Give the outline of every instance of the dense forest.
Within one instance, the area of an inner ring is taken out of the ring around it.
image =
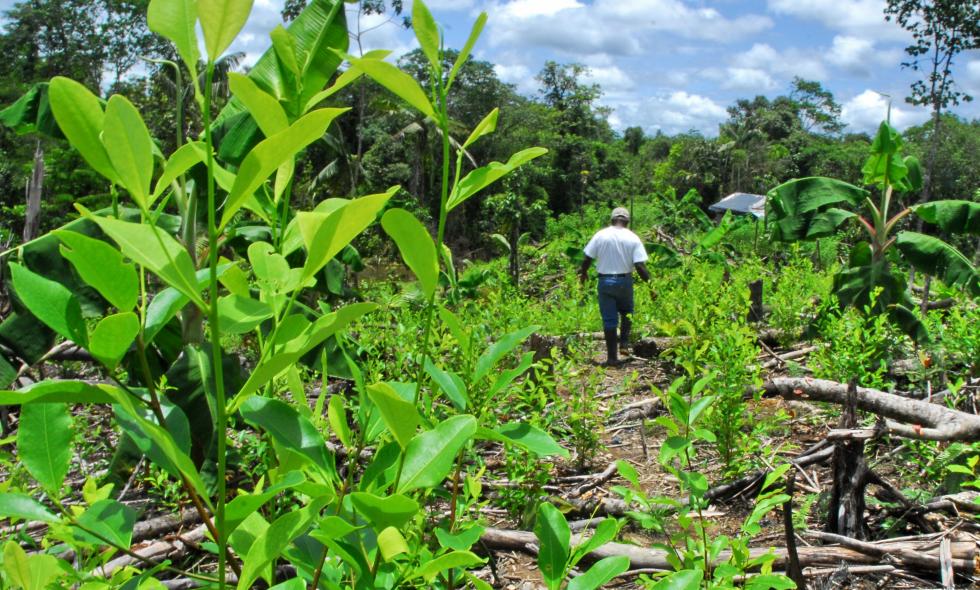
[[[884,111],[874,133],[850,133],[837,100],[819,81],[795,78],[780,96],[737,99],[714,135],[616,130],[585,65],[545,61],[536,76],[537,94],[524,96],[472,53],[492,12],[477,15],[465,45],[445,47],[438,22],[423,1],[289,0],[255,63],[229,50],[254,8],[249,0],[24,0],[6,12],[0,34],[0,490],[0,588],[31,590],[338,589],[438,588],[719,590],[976,588],[980,553],[980,121],[957,117],[954,106],[970,99],[954,84],[956,58],[980,47],[980,4],[960,1],[886,0],[882,15],[911,33],[907,67],[917,74],[907,101],[929,109],[929,122],[899,131]],[[591,270],[583,246],[611,222],[634,231],[636,274]],[[418,48],[401,56],[363,48],[361,14],[383,15],[415,36]],[[603,279],[612,276],[629,285],[630,309],[599,333]],[[766,204],[750,216],[710,209],[732,192],[762,195]]]

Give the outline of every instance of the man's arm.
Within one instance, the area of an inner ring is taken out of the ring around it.
[[[579,272],[580,282],[585,283],[588,277],[588,271],[592,264],[593,259],[586,255],[585,255]]]
[[[639,262],[634,264],[636,270],[640,277],[644,282],[648,282],[651,277],[649,272],[644,262]]]

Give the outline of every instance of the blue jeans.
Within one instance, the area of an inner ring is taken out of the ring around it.
[[[633,285],[633,276],[600,276],[598,280],[598,302],[604,330],[616,329],[619,323],[619,316],[633,313],[634,308]]]

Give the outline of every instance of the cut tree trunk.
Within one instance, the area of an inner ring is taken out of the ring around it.
[[[866,526],[864,521],[865,505],[865,489],[867,485],[869,473],[864,454],[864,438],[854,437],[836,441],[832,464],[833,481],[827,517],[826,527],[828,532],[858,539],[864,539]],[[840,422],[840,429],[852,429],[858,426],[856,405],[857,389],[856,382],[852,381],[848,387],[847,396]]]
[[[874,389],[857,387],[855,397],[856,407],[886,419],[886,430],[892,434],[908,438],[943,441],[980,441],[980,416],[970,414],[925,401],[907,398]],[[845,404],[847,400],[847,385],[827,380],[804,378],[777,378],[763,384],[764,393],[769,396],[778,396],[792,400],[800,399]]]
[[[40,225],[41,198],[45,173],[44,162],[44,153],[39,139],[36,144],[32,173],[28,181],[26,189],[26,206],[25,219],[22,236],[25,243],[33,239],[38,233]]]

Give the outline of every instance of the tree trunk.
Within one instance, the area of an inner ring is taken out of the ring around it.
[[[37,236],[40,225],[41,198],[45,173],[44,164],[44,152],[41,145],[41,141],[37,140],[32,173],[28,181],[26,189],[26,206],[25,219],[22,236],[25,243]]]
[[[856,539],[865,539],[864,513],[865,509],[865,489],[868,482],[868,471],[864,454],[864,440],[859,438],[836,441],[833,459],[833,482],[828,510],[826,527],[828,532]],[[846,402],[840,419],[840,429],[855,429],[858,424],[856,407],[857,393],[856,381],[852,380],[848,386]]]

